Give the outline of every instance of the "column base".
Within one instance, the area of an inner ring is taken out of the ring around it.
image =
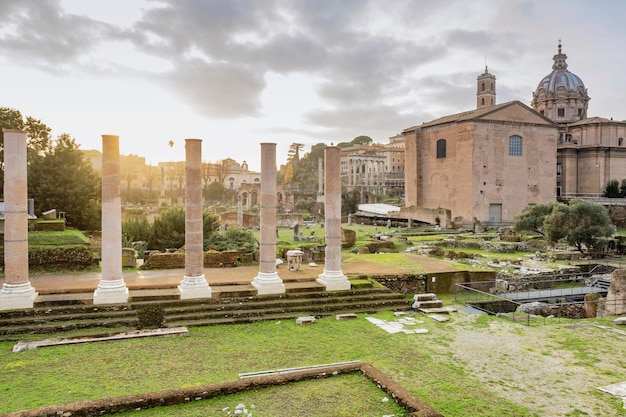
[[[15,284],[4,283],[2,288],[0,291],[0,310],[8,310],[32,308],[34,307],[34,301],[38,294],[28,281],[27,283]]]
[[[342,291],[351,289],[351,285],[347,277],[341,271],[329,271],[325,270],[323,273],[318,276],[317,282],[325,286],[327,291]]]
[[[128,303],[129,291],[125,283],[123,278],[113,280],[101,280],[98,286],[94,292],[93,304],[113,304]]]
[[[204,273],[203,275],[191,277],[185,275],[178,287],[180,295],[180,299],[187,299],[212,298],[212,291],[206,279]]]
[[[260,272],[254,279],[251,283],[252,286],[257,289],[257,295],[276,294],[285,293],[285,286],[282,280],[278,276],[277,272],[269,273]]]

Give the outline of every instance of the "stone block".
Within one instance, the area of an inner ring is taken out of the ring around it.
[[[617,318],[613,320],[613,324],[618,325],[626,325],[626,316],[620,316],[622,317],[617,317]]]
[[[412,308],[418,309],[419,308],[425,308],[430,309],[435,308],[439,308],[443,307],[443,305],[442,301],[438,300],[432,300],[428,301],[417,301],[412,304]]]
[[[356,319],[357,317],[358,316],[354,313],[347,313],[343,314],[338,314],[334,317],[336,317],[336,320],[341,320]]]
[[[427,301],[436,300],[437,298],[436,294],[430,293],[425,293],[423,294],[415,294],[413,298],[414,301]]]
[[[311,324],[316,322],[316,318],[313,316],[301,316],[296,319],[296,324],[300,325],[305,324]]]
[[[447,315],[436,314],[432,314],[427,316],[439,322],[445,322],[450,320],[450,317]]]

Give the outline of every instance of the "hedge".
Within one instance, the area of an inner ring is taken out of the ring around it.
[[[177,252],[175,253],[152,253],[141,267],[141,269],[170,269],[185,268],[185,256],[184,252]],[[237,262],[238,252],[234,250],[220,252],[216,251],[210,251],[204,252],[204,267],[237,267]]]
[[[95,261],[89,247],[84,245],[78,245],[74,246],[68,246],[48,248],[30,248],[28,253],[29,265],[30,268],[56,268],[60,267],[64,269],[77,270],[88,268],[94,265]],[[1,249],[2,255],[0,258],[0,264],[4,269],[4,255],[3,257],[4,248]]]

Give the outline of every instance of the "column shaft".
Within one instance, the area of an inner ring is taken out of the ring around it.
[[[203,227],[202,184],[202,139],[185,139],[186,159],[185,213],[185,275],[178,288],[182,299],[199,298],[210,298],[212,293],[204,274]]]
[[[94,293],[94,304],[124,303],[128,302],[128,291],[122,275],[122,244],[121,221],[121,201],[120,168],[119,137],[115,135],[102,135],[102,247],[101,251],[102,259],[102,274],[99,284]]]
[[[31,285],[29,280],[28,257],[28,227],[27,194],[27,161],[26,132],[5,129],[4,134],[4,194],[5,206],[4,239],[5,281],[0,292],[0,310],[7,310],[33,307],[37,293]]]
[[[254,279],[251,284],[258,289],[258,294],[285,293],[285,288],[276,271],[276,210],[277,206],[276,189],[276,143],[261,143],[261,185],[260,208],[260,255],[259,274]]]
[[[348,290],[352,287],[347,278],[343,274],[341,268],[341,192],[340,169],[340,149],[335,146],[331,146],[325,148],[325,185],[324,189],[325,205],[325,226],[326,238],[325,261],[324,272],[318,277],[317,282],[326,286],[327,291],[342,290]]]

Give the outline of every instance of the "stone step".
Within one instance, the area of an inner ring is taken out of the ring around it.
[[[414,301],[422,302],[423,301],[432,301],[437,300],[437,298],[436,294],[432,293],[424,293],[422,294],[415,294],[413,298]]]
[[[413,303],[414,308],[425,309],[439,308],[443,307],[443,305],[442,301],[438,300],[433,300],[429,301],[417,301]]]
[[[261,309],[267,306],[274,306],[286,308],[294,308],[299,306],[322,305],[337,304],[347,302],[381,302],[387,300],[400,300],[404,303],[409,303],[403,298],[397,294],[390,293],[380,293],[370,294],[366,293],[346,294],[337,294],[332,296],[322,297],[286,297],[278,299],[266,299],[259,297],[244,299],[237,299],[228,301],[214,303],[209,301],[201,303],[193,303],[182,305],[163,305],[167,314],[188,313],[203,311],[225,311],[245,309]]]
[[[292,316],[300,316],[304,313],[311,313],[311,315],[334,312],[341,310],[345,310],[349,311],[357,309],[361,311],[390,310],[407,310],[411,307],[406,301],[394,299],[392,300],[383,300],[375,302],[371,301],[348,301],[339,303],[313,304],[302,304],[286,306],[268,305],[262,307],[254,306],[242,306],[242,308],[233,310],[210,310],[173,313],[171,312],[166,312],[166,323],[172,322],[177,323],[199,320],[218,318],[243,317],[263,315],[282,314],[288,313]]]
[[[383,310],[405,311],[411,308],[410,303],[401,294],[395,293],[385,288],[370,288],[331,292],[319,291],[309,284],[298,283],[296,291],[282,294],[226,298],[214,298],[199,300],[179,300],[176,289],[148,290],[136,290],[131,293],[131,300],[130,304],[97,305],[71,302],[64,305],[55,305],[30,309],[0,312],[0,339],[9,340],[20,334],[40,334],[65,332],[79,329],[134,328],[138,325],[137,312],[142,309],[156,305],[163,306],[166,326],[221,324],[293,318],[307,314],[320,316],[334,314],[363,312],[372,313]],[[239,286],[232,286],[230,294],[241,294],[247,291]]]
[[[257,315],[249,315],[237,317],[228,317],[204,319],[167,322],[167,326],[180,326],[182,322],[188,327],[228,324],[240,324],[264,321],[295,320],[304,314],[297,312],[288,311],[281,313],[276,313]],[[390,305],[379,308],[372,307],[353,308],[347,307],[346,308],[333,311],[324,311],[308,314],[306,315],[313,315],[317,317],[328,317],[343,313],[345,314],[356,313],[373,314],[380,311],[386,311],[392,309]],[[397,308],[399,309],[410,307],[408,304]]]

